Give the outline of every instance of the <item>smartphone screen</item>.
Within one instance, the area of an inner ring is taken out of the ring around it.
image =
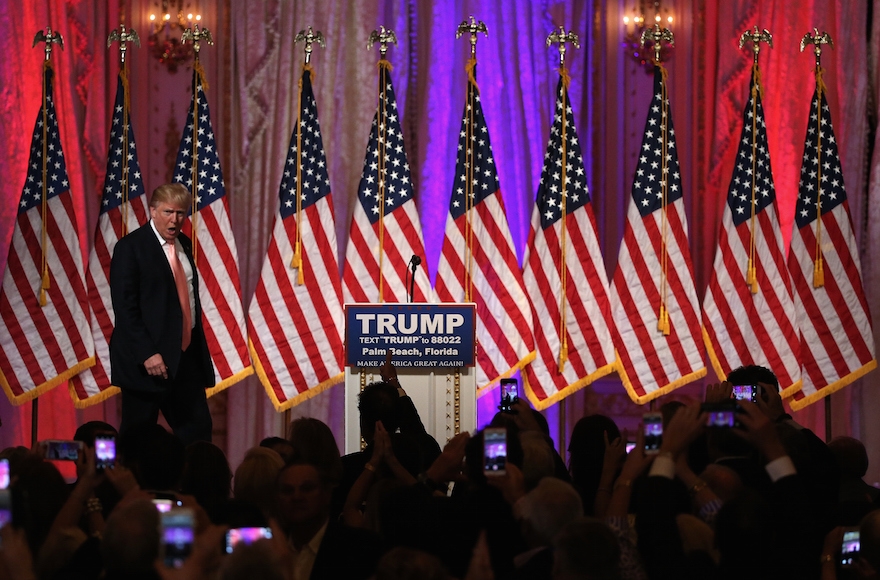
[[[175,508],[160,514],[160,524],[162,556],[165,566],[173,568],[180,568],[191,553],[194,539],[194,515],[192,510],[188,508]]]
[[[12,522],[12,510],[11,493],[9,489],[2,489],[0,492],[0,528]]]
[[[518,383],[516,379],[506,378],[500,380],[501,398],[499,410],[506,412],[510,412],[512,405],[519,399],[518,390]]]
[[[116,458],[116,446],[115,437],[111,435],[100,435],[95,437],[96,471],[102,471],[105,469],[114,467]]]
[[[707,413],[706,426],[710,428],[730,428],[739,426],[736,415],[738,407],[735,400],[731,400],[727,402],[713,403],[705,403],[701,405],[701,411]]]
[[[0,490],[8,489],[10,481],[9,468],[9,464],[8,459],[0,459]]]
[[[758,385],[733,385],[733,397],[737,400],[748,400],[754,403],[757,401],[758,389]]]
[[[48,460],[67,461],[76,461],[83,446],[82,441],[52,440],[46,440],[39,443],[43,451],[44,458]]]
[[[840,567],[848,568],[853,566],[855,557],[858,556],[860,549],[860,531],[856,528],[848,528],[844,532],[841,548]]]
[[[655,454],[659,452],[662,441],[663,428],[662,417],[659,413],[651,413],[643,415],[644,441],[644,449],[646,454]]]
[[[507,431],[503,428],[486,428],[483,433],[484,441],[484,473],[487,475],[502,475],[506,474],[507,441]]]
[[[248,545],[260,539],[272,539],[272,530],[267,527],[246,527],[244,528],[233,528],[227,531],[226,538],[225,550],[227,554],[231,554],[236,545],[240,543],[244,545]]]

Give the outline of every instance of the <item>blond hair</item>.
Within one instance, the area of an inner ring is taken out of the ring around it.
[[[179,183],[162,184],[154,190],[150,200],[150,207],[156,207],[161,203],[166,203],[173,206],[183,208],[188,208],[192,203],[192,196],[189,190],[183,185]]]

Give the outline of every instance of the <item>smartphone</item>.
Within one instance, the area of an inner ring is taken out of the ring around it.
[[[192,552],[194,539],[194,513],[192,509],[186,508],[173,508],[168,511],[160,514],[160,554],[166,567],[175,568],[180,568]]]
[[[11,491],[8,489],[2,489],[0,492],[0,528],[12,522],[12,510]]]
[[[230,555],[238,544],[248,545],[260,539],[272,539],[272,533],[271,528],[267,527],[246,527],[242,528],[234,528],[230,529],[226,532],[225,543],[225,552]]]
[[[507,443],[507,430],[504,428],[486,428],[483,433],[484,445],[484,474],[488,476],[506,475]]]
[[[626,454],[628,454],[634,449],[635,449],[637,443],[634,441],[627,441],[625,445],[625,450]]]
[[[48,460],[73,461],[77,460],[83,448],[83,442],[70,440],[45,440],[38,443],[42,451],[44,458]]]
[[[843,537],[841,547],[841,554],[839,562],[841,568],[851,568],[854,564],[855,559],[858,555],[860,550],[860,533],[858,528],[844,528]]]
[[[106,469],[115,467],[116,453],[116,443],[114,435],[99,435],[95,437],[95,450],[96,470],[100,472]]]
[[[724,428],[741,427],[736,415],[739,409],[736,400],[732,400],[716,403],[703,403],[700,410],[707,413],[706,426],[710,428]]]
[[[499,408],[500,411],[509,413],[513,404],[517,402],[519,398],[518,382],[516,379],[508,378],[503,378],[500,380],[501,398]]]
[[[749,385],[734,385],[732,388],[733,398],[737,400],[748,400],[756,404],[760,386],[753,384]]]
[[[643,415],[644,441],[644,450],[645,454],[655,454],[659,453],[660,448],[662,441],[663,428],[662,415],[659,413],[648,413]]]
[[[4,490],[8,489],[10,483],[9,464],[8,459],[0,459],[0,490]]]

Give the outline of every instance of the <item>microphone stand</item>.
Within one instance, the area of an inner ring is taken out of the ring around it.
[[[414,289],[415,275],[418,267],[421,263],[421,259],[418,255],[413,255],[410,261],[410,268],[412,272],[412,276],[410,277],[409,302],[412,303],[414,299]]]

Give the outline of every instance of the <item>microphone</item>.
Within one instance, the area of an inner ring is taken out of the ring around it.
[[[412,275],[410,279],[409,298],[409,302],[412,303],[414,299],[414,290],[415,274],[419,265],[420,265],[422,261],[420,257],[414,254],[411,258],[409,262]]]

